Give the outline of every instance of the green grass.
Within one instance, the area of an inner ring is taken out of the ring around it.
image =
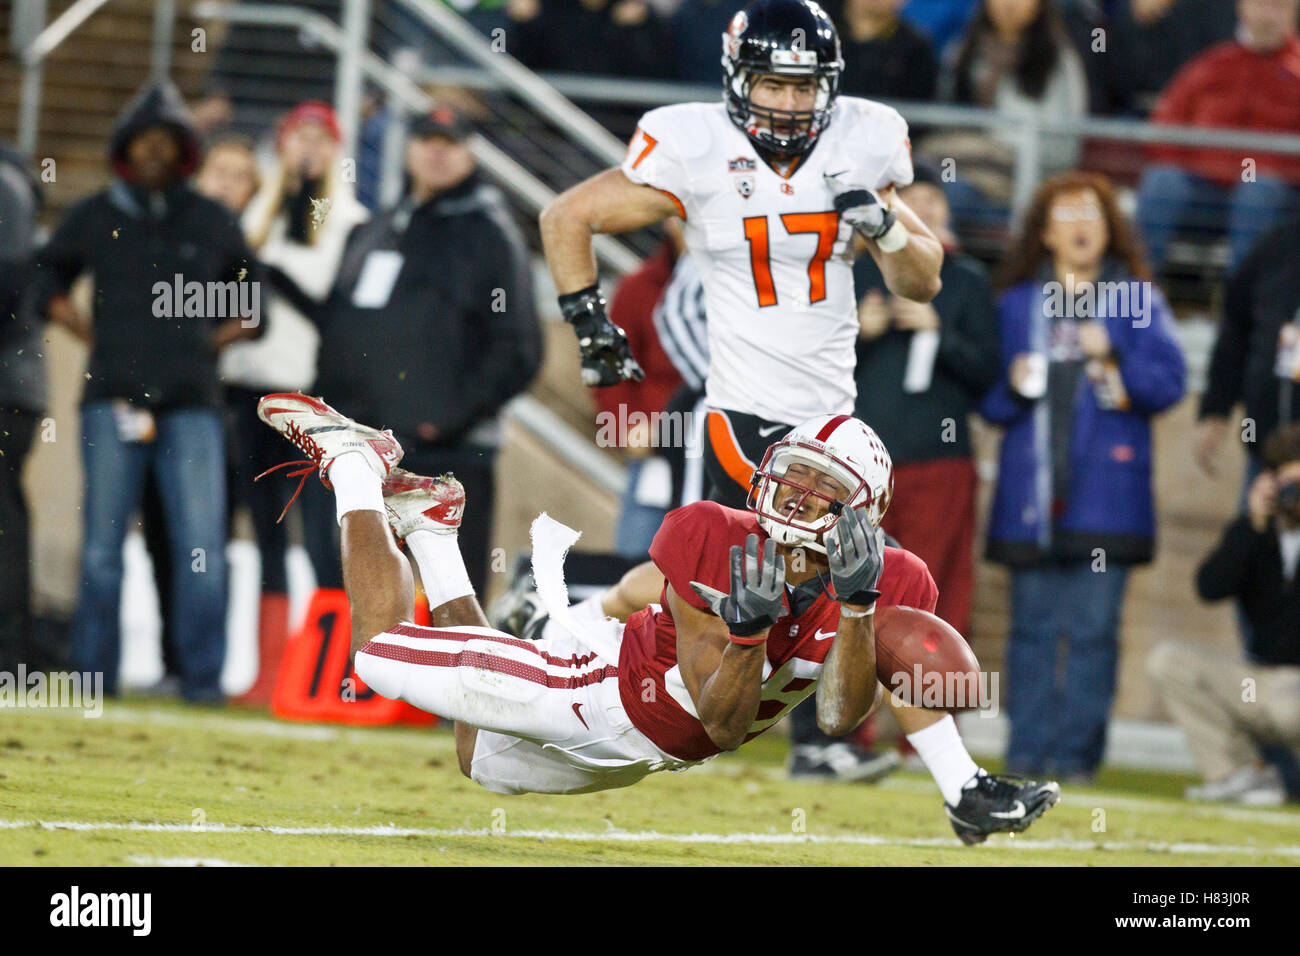
[[[184,858],[271,865],[723,864],[740,865],[1173,865],[1295,864],[1300,853],[1300,813],[1291,809],[1263,811],[1186,803],[1178,797],[1188,778],[1108,769],[1094,788],[1067,788],[1062,802],[1021,837],[995,837],[982,847],[962,848],[953,836],[936,790],[925,773],[902,772],[879,786],[790,782],[781,773],[785,741],[761,738],[743,751],[680,774],[658,774],[629,789],[574,797],[504,797],[482,790],[458,774],[448,731],[289,724],[254,713],[130,700],[108,704],[98,721],[69,711],[0,710],[0,863],[4,865],[116,865]],[[166,830],[50,828],[55,823],[170,824]],[[325,828],[331,832],[307,835],[275,832],[274,828]],[[389,826],[414,833],[384,834],[345,831]]]

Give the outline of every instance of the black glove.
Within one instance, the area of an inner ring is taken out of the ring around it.
[[[578,339],[582,360],[582,380],[584,385],[591,387],[603,387],[617,384],[626,380],[643,381],[644,373],[632,354],[624,330],[611,322],[606,315],[606,302],[597,285],[592,285],[586,289],[560,296],[558,301],[565,320],[573,326]]]
[[[883,568],[883,549],[879,538],[864,508],[850,508],[845,510],[826,539],[827,552],[832,580],[837,600],[841,603],[870,606],[881,596],[877,588]]]
[[[765,542],[761,562],[759,556],[757,534],[749,534],[744,549],[734,544],[730,549],[731,577],[731,593],[727,594],[694,581],[689,582],[692,588],[727,625],[731,634],[740,638],[748,638],[773,626],[784,611],[785,566],[783,557],[777,554],[775,541],[769,539]],[[736,641],[743,644],[761,644],[761,639]]]

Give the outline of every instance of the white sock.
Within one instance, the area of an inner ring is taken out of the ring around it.
[[[570,613],[575,621],[584,624],[600,623],[606,620],[607,616],[600,602],[608,591],[603,590],[574,605],[570,609]]]
[[[982,772],[967,751],[951,715],[945,715],[942,720],[917,732],[907,735],[907,739],[915,749],[931,773],[947,804],[954,806],[960,802],[962,788]]]
[[[345,514],[354,511],[375,511],[385,515],[381,481],[360,452],[347,452],[334,459],[327,469],[327,478],[333,486],[336,498],[336,516],[340,525]]]
[[[406,545],[414,556],[420,572],[421,581],[431,610],[457,598],[474,595],[474,590],[470,582],[455,534],[446,534],[425,530],[417,530],[406,536]]]

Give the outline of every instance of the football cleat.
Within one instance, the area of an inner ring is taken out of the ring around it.
[[[958,837],[968,846],[983,843],[990,834],[1002,832],[1022,832],[1060,799],[1060,786],[1054,782],[1040,783],[1013,776],[983,774],[965,788],[957,806],[944,805],[946,812]]]
[[[832,780],[873,783],[895,771],[902,763],[897,751],[889,750],[877,754],[846,741],[838,741],[825,746],[805,745],[793,747],[787,769],[791,779],[818,780]]]
[[[536,640],[540,638],[549,616],[535,588],[531,574],[521,574],[509,590],[494,602],[488,614],[489,623],[496,629],[526,640]]]
[[[400,468],[393,468],[384,479],[382,487],[386,512],[391,527],[398,538],[402,540],[418,529],[443,534],[457,534],[465,507],[465,491],[463,485],[450,473],[435,477],[424,477]]]
[[[402,458],[403,450],[391,432],[359,424],[331,407],[322,400],[299,393],[273,393],[262,397],[258,403],[258,417],[290,441],[305,455],[305,459],[282,463],[258,475],[254,481],[285,468],[300,466],[298,470],[285,473],[290,477],[300,477],[298,486],[280,516],[280,521],[299,494],[308,476],[316,471],[327,488],[332,488],[326,476],[329,466],[338,456],[348,452],[359,452],[381,479],[386,477]]]

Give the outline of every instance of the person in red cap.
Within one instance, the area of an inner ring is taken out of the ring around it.
[[[252,480],[278,461],[279,450],[256,418],[256,400],[267,391],[308,389],[315,377],[319,335],[309,318],[284,295],[267,297],[268,332],[261,340],[233,345],[222,357],[220,368],[234,422],[232,457],[232,505],[248,505],[261,558],[261,590],[258,625],[258,673],[254,684],[239,700],[262,705],[270,699],[288,633],[289,615],[286,526],[276,522],[288,499],[282,484]],[[344,175],[340,128],[334,111],[326,102],[306,101],[293,108],[279,123],[276,136],[276,161],[262,188],[245,210],[242,221],[250,243],[274,281],[285,275],[313,304],[323,301],[332,286],[349,232],[369,215],[356,198],[351,176]]]

